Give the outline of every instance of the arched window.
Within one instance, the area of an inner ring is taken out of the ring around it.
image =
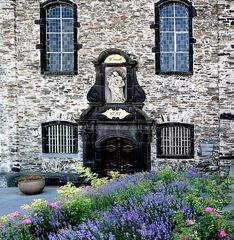
[[[41,72],[51,74],[77,74],[77,52],[81,45],[77,44],[77,27],[79,27],[79,23],[77,21],[77,8],[75,4],[71,2],[66,0],[62,1],[49,1],[41,4],[40,20],[35,22],[40,24],[41,28],[41,43],[36,47],[41,49]]]
[[[175,123],[166,123],[162,124],[158,124],[157,127],[157,157],[162,158],[193,158],[194,156],[194,126],[189,124]]]
[[[152,49],[155,53],[156,61],[156,73],[158,74],[162,73],[169,74],[192,74],[193,62],[193,53],[192,46],[193,42],[192,35],[192,17],[196,14],[190,2],[186,0],[175,2],[162,0],[155,4],[155,24],[152,25],[156,32],[156,46]]]
[[[50,122],[44,123],[42,125],[42,152],[44,153],[67,154],[71,154],[78,153],[78,129],[76,124],[68,122],[62,121],[52,121],[54,122]]]

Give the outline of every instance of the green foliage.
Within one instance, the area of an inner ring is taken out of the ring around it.
[[[213,211],[209,213],[210,212],[207,212],[203,211],[203,215],[198,218],[198,222],[196,226],[197,231],[198,231],[201,238],[202,239],[214,239],[214,240],[219,238],[219,232],[224,229],[228,232],[231,233],[231,226],[229,222],[222,216],[218,210],[213,209]]]
[[[66,210],[69,217],[72,221],[70,221],[74,224],[78,224],[88,219],[90,216],[92,212],[93,208],[93,203],[91,198],[86,196],[81,197],[78,197],[74,199],[66,205]]]
[[[107,171],[107,176],[114,181],[115,181],[128,175],[126,174],[121,174],[120,172],[116,171],[109,171],[108,173]]]
[[[184,219],[183,212],[177,212],[174,217],[174,220],[176,224],[176,228],[177,232],[173,238],[173,240],[185,240],[186,238],[190,240],[198,240],[202,239],[200,238],[195,226],[196,222],[194,220],[186,221]]]
[[[23,205],[21,208],[25,210],[32,211],[34,211],[34,213],[41,212],[47,212],[49,209],[48,201],[43,199],[35,199],[30,205],[28,204]]]
[[[145,195],[149,192],[154,190],[155,188],[154,184],[152,182],[142,181],[135,185],[130,186],[125,190],[120,190],[113,196],[115,205],[119,204],[120,205],[124,205],[130,197],[131,198],[136,198],[141,195]]]
[[[161,181],[167,184],[168,184],[173,181],[174,181],[176,177],[176,173],[171,169],[169,168],[167,168],[158,173],[158,176]]]
[[[103,185],[108,183],[108,179],[107,177],[99,178],[97,173],[92,172],[90,168],[84,167],[82,165],[78,164],[76,167],[76,169],[80,175],[80,177],[83,177],[85,182],[89,184],[90,183],[92,187],[99,187]]]
[[[175,240],[184,239],[191,239],[198,240],[196,239],[207,240],[205,239],[213,240],[220,239],[219,233],[223,230],[225,230],[225,233],[230,235],[234,229],[228,221],[224,214],[221,213],[221,209],[228,204],[229,200],[227,194],[230,188],[230,179],[228,178],[224,179],[217,175],[213,177],[197,177],[189,179],[190,189],[184,196],[185,201],[189,204],[194,212],[196,212],[196,222],[192,219],[189,220],[195,223],[192,225],[188,224],[189,219],[184,220],[180,213],[175,214],[176,228],[177,233],[174,238]],[[205,211],[207,207],[209,211]]]
[[[77,195],[81,193],[81,188],[78,188],[74,186],[71,182],[68,182],[67,184],[59,188],[57,191],[59,195],[59,199],[64,201],[68,201],[73,198],[77,196]]]

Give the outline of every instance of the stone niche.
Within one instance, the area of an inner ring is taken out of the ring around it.
[[[148,118],[142,109],[145,101],[145,93],[138,83],[136,74],[137,66],[137,61],[133,60],[128,54],[118,49],[110,49],[101,53],[97,60],[94,63],[96,70],[96,80],[89,92],[87,96],[90,107],[81,114],[80,119],[77,119],[78,124],[82,126],[84,166],[92,167],[90,168],[104,177],[109,170],[118,171],[122,173],[132,173],[138,171],[151,169],[151,128],[155,121]]]

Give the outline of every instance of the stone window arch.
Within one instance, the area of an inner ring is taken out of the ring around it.
[[[65,121],[52,121],[50,122],[42,123],[42,151],[43,153],[56,154],[73,154],[78,153],[78,129],[77,124]]]
[[[187,0],[172,1],[166,0],[161,0],[155,4],[155,23],[150,26],[155,29],[155,46],[152,51],[155,52],[156,74],[176,74],[180,75],[193,73],[193,44],[195,41],[192,37],[192,18],[196,15],[196,11],[193,7],[191,2]]]
[[[64,74],[77,74],[78,70],[77,55],[77,51],[82,47],[77,41],[77,29],[80,25],[77,21],[77,6],[72,2],[68,0],[56,1],[52,1],[50,0],[45,2],[40,5],[40,20],[38,20],[34,23],[40,24],[40,44],[37,45],[37,48],[41,50],[41,74],[53,74],[57,75]]]

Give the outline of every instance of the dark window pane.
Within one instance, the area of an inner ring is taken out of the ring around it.
[[[188,31],[189,29],[188,18],[177,18],[175,19],[176,31]]]
[[[47,54],[48,62],[48,70],[52,72],[58,72],[62,69],[60,69],[61,63],[61,54],[57,53],[55,53],[49,54],[51,53]]]
[[[160,31],[174,31],[174,19],[172,18],[160,18]]]
[[[174,51],[174,33],[161,33],[160,36],[160,51],[165,52],[170,52]]]
[[[61,38],[60,34],[48,34],[47,37],[47,51],[50,52],[61,52]]]
[[[74,70],[73,68],[74,64],[74,54],[72,53],[65,53],[63,54],[62,55],[62,70],[65,71],[70,71],[70,72]]]
[[[63,41],[63,46],[62,51],[65,52],[73,52],[74,50],[74,41],[73,34],[63,34],[63,38],[62,43]]]
[[[189,53],[177,53],[176,56],[176,71],[181,72],[188,72],[189,70]]]
[[[189,51],[189,34],[187,33],[183,33],[181,34],[177,34],[176,37],[176,43],[177,43],[176,45],[177,51]]]
[[[161,8],[160,13],[160,17],[174,17],[174,4],[168,4],[170,5],[165,5]]]
[[[63,5],[62,10],[62,18],[73,18],[73,9],[68,7],[64,7]]]
[[[60,24],[60,19],[49,19],[47,22],[47,32],[59,32],[61,31]]]
[[[175,17],[189,17],[188,10],[188,8],[187,7],[180,4],[175,4]]]
[[[174,71],[174,54],[172,53],[161,53],[160,55],[160,59],[161,71],[166,72],[170,72]]]
[[[55,6],[57,7],[52,7],[49,9],[48,10],[47,14],[47,18],[60,18],[60,6]]]
[[[74,27],[73,24],[73,22],[74,24],[73,19],[63,19],[62,22],[62,32],[73,32]]]

